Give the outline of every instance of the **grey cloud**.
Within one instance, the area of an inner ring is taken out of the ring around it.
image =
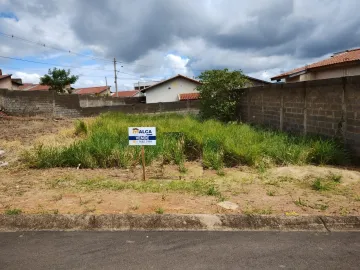
[[[227,67],[240,68],[247,72],[256,73],[265,70],[281,70],[308,63],[332,52],[358,46],[360,18],[357,14],[360,7],[359,0],[349,0],[345,3],[335,0],[255,0],[251,1],[231,0],[216,1],[208,0],[102,0],[72,0],[55,1],[35,0],[29,1],[11,0],[12,10],[44,16],[44,25],[35,25],[36,33],[41,33],[46,26],[46,19],[58,16],[59,23],[66,22],[68,29],[74,36],[77,42],[85,48],[92,46],[98,47],[105,57],[114,57],[134,66],[133,71],[142,74],[156,74],[156,69],[149,67],[166,65],[164,56],[174,50],[180,55],[191,58],[186,67],[194,69],[219,68]],[[66,47],[61,39],[58,43]],[[193,42],[194,38],[200,42]]]
[[[149,51],[172,43],[174,37],[185,38],[196,35],[208,28],[211,24],[207,24],[205,20],[198,16],[198,4],[190,4],[190,1],[175,0],[171,1],[164,0],[132,1],[124,0],[120,1],[77,1],[75,9],[81,10],[88,16],[74,16],[72,22],[73,29],[84,42],[105,46],[107,49],[107,56],[116,56],[126,61],[133,61],[144,55]]]

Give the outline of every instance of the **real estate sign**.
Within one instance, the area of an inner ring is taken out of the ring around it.
[[[156,145],[156,127],[130,127],[128,128],[129,138],[129,145]]]

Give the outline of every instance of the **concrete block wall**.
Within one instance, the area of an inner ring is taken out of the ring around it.
[[[303,134],[315,134],[341,138],[346,143],[356,156],[360,158],[360,76],[347,77],[294,83],[280,84],[276,84],[260,87],[256,87],[245,89],[244,97],[240,100],[238,113],[241,121],[256,124],[264,125],[281,130]]]
[[[138,103],[145,102],[145,97],[131,97],[127,98],[115,97],[98,97],[92,96],[82,95],[79,98],[81,108],[92,107],[115,106],[122,105]]]
[[[141,113],[179,112],[177,111],[190,112],[197,112],[199,108],[199,101],[189,101],[149,104],[141,103],[144,97],[126,98],[100,97],[96,97],[73,95],[59,95],[51,91],[12,91],[4,89],[0,89],[0,105],[8,115],[23,116],[36,116],[49,117],[72,118],[94,116],[106,112]]]

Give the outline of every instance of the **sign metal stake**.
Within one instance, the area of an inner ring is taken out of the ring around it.
[[[142,159],[143,175],[143,181],[146,181],[146,174],[145,165],[146,167],[145,162],[145,149],[143,144],[141,150]]]

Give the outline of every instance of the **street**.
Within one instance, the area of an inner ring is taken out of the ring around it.
[[[133,232],[24,232],[0,233],[0,269],[148,269],[359,269],[360,261],[360,233],[356,232],[318,233],[312,232]]]

